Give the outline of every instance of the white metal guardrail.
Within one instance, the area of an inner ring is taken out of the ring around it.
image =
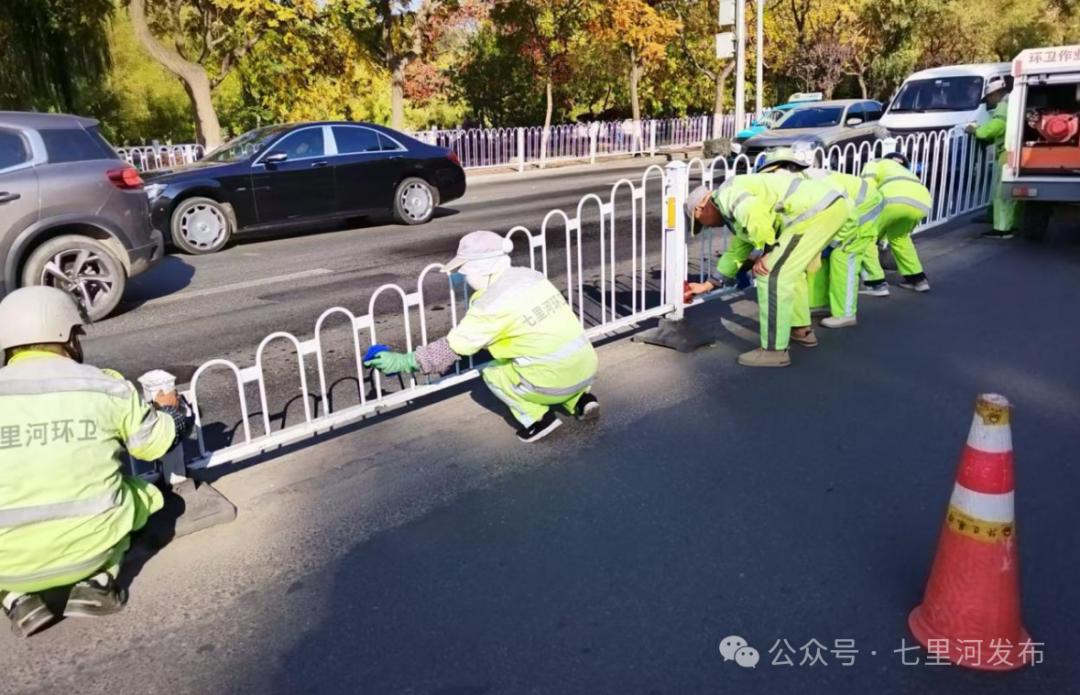
[[[140,171],[148,171],[179,166],[192,163],[202,158],[205,153],[203,146],[196,144],[131,147],[116,148],[117,154]]]
[[[458,155],[467,170],[497,167],[516,167],[522,170],[529,165],[542,165],[552,162],[579,160],[593,162],[605,156],[636,154],[654,154],[667,150],[697,147],[711,137],[731,136],[735,133],[734,116],[725,116],[715,125],[711,116],[636,121],[631,120],[552,125],[545,135],[544,127],[438,130],[422,131],[413,135],[427,143],[451,149]]]
[[[434,276],[449,281],[441,272],[442,264],[426,265],[414,285],[405,287],[392,283],[381,285],[369,298],[367,312],[359,316],[341,306],[326,309],[315,321],[313,337],[302,340],[287,332],[273,332],[258,345],[252,366],[241,367],[227,359],[214,359],[203,364],[195,371],[185,395],[194,410],[199,456],[191,465],[193,469],[227,463],[295,442],[476,377],[479,373],[471,358],[462,361],[451,375],[420,384],[415,376],[403,380],[403,390],[385,393],[381,374],[373,374],[374,398],[365,393],[362,357],[368,347],[379,343],[377,303],[383,295],[399,298],[406,342],[398,349],[413,350],[413,325],[418,326],[421,345],[443,336],[428,334],[433,311],[424,294]],[[518,225],[505,234],[519,251],[527,250],[531,267],[544,273],[559,286],[592,340],[609,335],[641,321],[675,310],[662,289],[666,278],[660,243],[660,228],[649,229],[649,209],[659,209],[659,196],[652,202],[646,192],[667,185],[665,170],[655,165],[648,168],[636,182],[624,178],[613,184],[607,197],[586,194],[572,211],[552,210],[542,220],[536,232]],[[207,373],[218,370],[231,372],[240,413],[239,441],[215,451],[206,446],[198,386]],[[297,361],[304,422],[273,429],[267,396],[265,364],[268,346],[280,341],[290,345]],[[333,316],[345,317],[351,330],[353,375],[361,385],[359,404],[335,411],[330,397],[322,336],[327,320]],[[450,325],[455,326],[468,305],[468,291],[448,285]],[[598,228],[593,260],[599,263],[598,279],[587,283],[586,276],[598,272],[586,264],[583,231],[591,223]],[[565,270],[556,276],[548,272],[553,253],[549,242],[558,235],[564,243]],[[251,420],[253,411],[246,392],[247,384],[255,386],[261,433],[253,432]],[[629,224],[615,214],[618,200],[631,204]],[[308,368],[313,366],[318,378],[317,390],[307,381]],[[649,254],[659,259],[660,277],[655,279]]]
[[[456,153],[466,169],[513,167],[523,170],[529,166],[542,166],[552,162],[575,161],[595,161],[606,156],[654,154],[668,150],[698,147],[711,137],[732,137],[736,131],[734,117],[729,115],[716,120],[711,115],[668,119],[609,121],[552,125],[547,131],[541,126],[512,128],[434,129],[412,133],[417,138],[429,144],[447,148]],[[119,155],[142,172],[195,162],[205,154],[201,145],[177,145],[116,148]]]
[[[379,343],[376,303],[384,294],[399,299],[405,334],[404,350],[413,350],[413,325],[418,326],[421,345],[442,336],[431,334],[432,309],[425,293],[434,277],[449,282],[438,263],[425,267],[413,285],[383,284],[369,297],[366,314],[357,315],[342,306],[327,309],[315,320],[313,337],[302,340],[287,332],[273,332],[257,346],[253,365],[242,367],[227,359],[208,360],[195,371],[185,395],[194,409],[199,455],[189,466],[200,468],[228,463],[284,446],[475,378],[480,373],[472,359],[462,360],[451,375],[425,381],[424,377],[403,378],[401,391],[385,392],[380,374],[373,374],[373,395],[365,393],[362,357],[368,346]],[[753,166],[744,154],[729,162],[724,159],[671,163],[666,170],[651,165],[637,181],[623,179],[613,184],[607,196],[585,195],[573,211],[551,210],[535,232],[521,225],[506,232],[519,252],[527,249],[530,266],[548,276],[562,291],[593,340],[652,318],[671,314],[680,315],[685,306],[680,292],[673,292],[692,271],[685,245],[675,255],[664,250],[672,241],[664,229],[683,228],[670,222],[681,213],[687,190],[695,178],[713,186]],[[928,229],[989,204],[993,162],[992,152],[961,133],[937,133],[898,140],[896,146],[906,153],[934,195],[934,210],[919,229]],[[267,400],[265,363],[267,347],[281,340],[290,345],[298,367],[304,422],[273,429]],[[231,373],[239,405],[240,427],[233,441],[215,451],[206,445],[199,395],[200,382],[211,371]],[[345,317],[351,336],[352,353],[350,362],[360,387],[360,403],[335,411],[328,389],[323,334],[328,318]],[[866,161],[883,154],[884,142],[815,152],[819,164],[856,173]],[[468,291],[448,286],[450,326],[456,326],[468,305]],[[697,272],[702,276],[714,259],[713,238],[707,234],[701,236]],[[595,227],[597,244],[590,245],[600,269],[586,267],[583,231]],[[549,244],[554,238],[564,242],[565,269],[556,275],[548,271],[557,250]],[[254,432],[246,386],[257,389],[260,432]],[[630,215],[617,215],[617,203],[630,203]],[[318,385],[308,384],[308,367],[314,367]],[[663,195],[650,198],[648,191],[660,185]],[[693,305],[721,295],[695,299]]]

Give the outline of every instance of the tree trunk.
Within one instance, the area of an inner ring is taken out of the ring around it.
[[[734,63],[729,62],[727,66],[715,76],[714,116],[713,119],[713,139],[723,137],[723,115],[725,106],[726,90],[726,86],[727,80],[734,68]],[[732,136],[740,130],[739,124],[735,124]]]
[[[391,127],[396,130],[403,130],[405,125],[404,108],[405,70],[406,65],[406,61],[402,59],[398,59],[393,63],[391,75]]]
[[[857,75],[861,93],[861,99],[868,99],[868,90],[866,80],[863,72],[861,72]]]
[[[208,151],[220,145],[222,140],[220,124],[212,102],[210,81],[205,70],[201,65],[187,61],[179,53],[166,47],[154,37],[149,27],[145,11],[146,0],[131,0],[130,13],[135,37],[146,52],[155,60],[181,80],[189,97],[198,140]]]
[[[541,137],[540,158],[540,167],[546,166],[547,151],[550,134],[550,130],[553,111],[553,84],[550,75],[546,81],[546,108],[544,125]]]
[[[636,152],[642,150],[641,135],[641,114],[639,92],[639,86],[642,70],[635,51],[631,50],[630,60],[629,83],[633,125],[633,150]]]

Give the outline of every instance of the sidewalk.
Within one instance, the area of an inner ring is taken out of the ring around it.
[[[629,155],[599,156],[594,164],[578,160],[570,161],[554,161],[541,168],[533,164],[528,164],[524,172],[518,171],[517,166],[498,167],[479,169],[465,169],[469,186],[510,181],[521,181],[571,175],[610,168],[638,168],[642,172],[651,165],[664,166],[668,161],[678,160],[682,161],[701,156],[701,147],[660,152],[655,157],[644,154],[639,156]]]
[[[863,298],[859,328],[833,333],[820,328],[821,348],[794,351],[791,369],[754,371],[736,368],[734,356],[755,342],[756,306],[749,300],[710,303],[687,314],[696,324],[718,335],[717,345],[686,356],[622,339],[600,348],[602,419],[590,427],[571,422],[539,445],[521,446],[493,410],[501,407],[481,387],[224,476],[216,485],[241,509],[237,522],[178,540],[148,561],[134,581],[128,611],[96,622],[64,621],[26,643],[0,637],[6,692],[114,692],[134,685],[142,693],[323,692],[456,694],[520,693],[1036,693],[1073,691],[1080,677],[1075,621],[1080,599],[1073,586],[1080,559],[1076,540],[1077,434],[1080,429],[1080,327],[1065,314],[1080,303],[1080,244],[1063,238],[1039,245],[975,240],[967,227],[918,241],[935,291],[922,297],[896,290],[888,300]],[[895,650],[912,644],[905,618],[922,593],[977,392],[997,389],[1014,401],[1018,516],[1026,627],[1044,647],[1045,663],[1013,674],[984,674],[937,666],[904,666]],[[772,643],[786,639],[795,650],[814,639],[830,648],[837,639],[853,639],[859,652],[850,669],[825,652],[827,666],[773,666]],[[743,635],[762,655],[756,670],[723,662],[716,645],[729,634]]]

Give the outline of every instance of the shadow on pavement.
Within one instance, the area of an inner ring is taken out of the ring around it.
[[[173,294],[182,290],[189,286],[197,270],[187,262],[184,257],[168,255],[151,269],[131,279],[120,305],[112,316],[116,316],[134,310],[146,302]]]

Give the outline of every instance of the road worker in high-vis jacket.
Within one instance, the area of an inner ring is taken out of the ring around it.
[[[558,289],[539,272],[511,265],[512,242],[492,232],[478,231],[461,238],[456,256],[445,267],[447,273],[459,271],[473,292],[467,314],[446,337],[408,353],[381,352],[365,363],[387,374],[419,371],[430,374],[446,372],[458,359],[487,350],[495,360],[481,371],[484,381],[494,394],[507,405],[520,426],[518,439],[533,443],[555,430],[561,424],[553,405],[582,421],[599,416],[599,402],[589,391],[597,370],[597,355],[579,320]]]
[[[995,145],[996,159],[993,172],[992,229],[981,236],[986,238],[1007,239],[1013,237],[1020,209],[1020,204],[1006,195],[1002,185],[1002,169],[1006,161],[1005,139],[1007,127],[1009,86],[1005,78],[1001,76],[988,78],[986,86],[984,100],[991,113],[991,118],[981,125],[971,124],[967,125],[967,132],[973,134],[978,141],[984,145]]]
[[[159,460],[183,435],[183,418],[175,392],[159,396],[155,406],[145,403],[139,391],[118,373],[82,364],[82,315],[70,296],[58,289],[38,286],[18,289],[0,301],[0,342],[6,362],[0,373],[0,601],[16,635],[27,637],[57,619],[38,593],[56,587],[71,587],[63,613],[64,617],[94,617],[122,610],[127,595],[115,582],[131,532],[143,526],[150,515],[164,506],[160,490],[140,479],[124,476],[124,451],[141,460]]]
[[[813,179],[820,180],[832,186],[848,199],[850,210],[849,220],[826,248],[828,267],[828,296],[831,315],[822,319],[821,325],[828,328],[842,328],[856,325],[857,302],[861,262],[868,246],[875,245],[879,235],[879,219],[884,207],[884,198],[873,181],[848,174],[810,167],[807,161],[789,148],[779,148],[768,153],[757,169],[762,172],[784,170]],[[810,304],[799,301],[796,306],[793,324],[809,323]]]
[[[901,152],[892,152],[880,159],[866,163],[861,173],[863,178],[876,183],[884,199],[885,205],[878,219],[880,234],[878,241],[887,240],[902,278],[900,287],[918,292],[928,292],[930,287],[917,253],[912,237],[913,231],[931,210],[932,198],[930,192],[910,169],[909,160]],[[876,242],[865,248],[862,261],[865,288],[860,292],[873,296],[888,296],[889,290],[879,258],[879,248]]]
[[[761,348],[739,355],[738,364],[751,367],[782,367],[790,364],[788,346],[792,339],[807,345],[817,344],[809,324],[809,310],[806,311],[805,326],[794,323],[796,306],[806,303],[806,271],[843,227],[849,216],[849,204],[840,192],[826,183],[796,176],[788,172],[736,175],[713,193],[703,186],[696,189],[688,197],[687,212],[697,224],[714,227],[727,225],[735,237],[716,267],[723,276],[753,253],[761,252],[753,267],[758,292]],[[689,290],[694,294],[712,291],[716,283],[690,283]]]

